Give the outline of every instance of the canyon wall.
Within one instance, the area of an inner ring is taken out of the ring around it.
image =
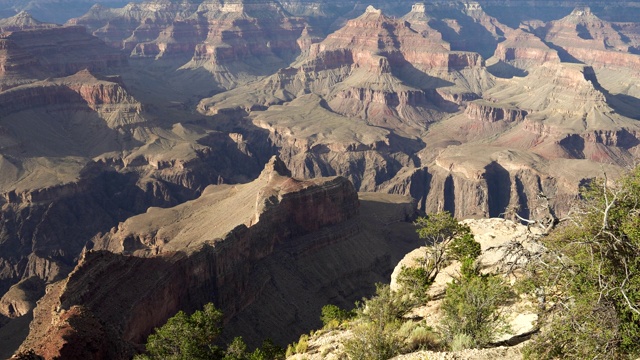
[[[195,310],[211,300],[223,311],[229,334],[242,334],[251,344],[258,344],[266,335],[278,342],[288,342],[317,322],[311,314],[319,314],[320,307],[328,302],[347,304],[372,290],[370,281],[387,277],[396,259],[409,248],[418,245],[410,222],[414,211],[411,201],[398,196],[364,195],[360,202],[352,185],[345,178],[317,179],[310,183],[281,178],[282,164],[274,168],[276,180],[249,191],[257,201],[258,220],[250,214],[250,225],[239,225],[221,238],[205,235],[199,240],[192,238],[187,247],[174,251],[170,239],[168,244],[159,237],[114,229],[104,237],[95,239],[96,249],[88,251],[68,278],[51,285],[35,311],[35,322],[22,349],[33,348],[48,359],[57,356],[86,356],[94,358],[128,358],[151,331],[180,309]],[[217,194],[214,190],[183,208],[205,211],[199,202]],[[119,254],[97,248],[123,246]],[[228,196],[244,196],[246,185]],[[262,173],[261,178],[273,178],[273,172]],[[279,334],[264,332],[275,328],[282,329]],[[137,221],[132,217],[127,229],[134,227]],[[398,240],[408,232],[409,238]],[[93,331],[82,331],[90,325]],[[386,224],[380,224],[379,219],[385,219]]]

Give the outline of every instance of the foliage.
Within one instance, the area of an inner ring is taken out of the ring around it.
[[[391,290],[388,285],[376,284],[376,296],[369,299],[364,299],[356,311],[357,319],[352,329],[353,336],[344,343],[346,354],[352,359],[387,359],[399,353],[404,342],[397,333],[402,323],[401,319],[411,308],[411,303],[406,299]]]
[[[461,224],[447,211],[432,214],[427,217],[421,217],[416,220],[414,224],[418,227],[417,231],[421,239],[425,239],[430,243],[434,244],[444,242],[470,233],[470,229],[468,226]]]
[[[265,355],[258,359],[262,360],[284,360],[285,349],[273,343],[272,339],[267,339],[263,341],[260,351],[260,353]],[[251,359],[256,359],[255,357]]]
[[[247,346],[242,337],[235,337],[231,343],[227,347],[223,360],[245,360],[247,357]]]
[[[638,168],[612,186],[607,180],[594,182],[582,192],[583,199],[570,216],[570,222],[546,238],[544,244],[549,248],[549,255],[542,262],[534,279],[538,287],[544,294],[547,304],[554,304],[543,314],[550,325],[526,348],[526,357],[534,359],[569,358],[595,358],[610,359],[626,357],[636,358],[640,353],[640,276],[636,275],[640,272],[640,168]]]
[[[352,359],[360,359],[383,360],[389,359],[400,353],[400,346],[402,342],[398,337],[396,332],[399,326],[399,320],[388,323],[376,323],[366,322],[358,324],[352,329],[352,338],[345,341],[344,345],[346,354]]]
[[[511,294],[509,286],[498,276],[484,276],[477,273],[469,273],[456,279],[447,286],[446,293],[441,306],[444,315],[441,325],[445,339],[452,347],[459,347],[460,336],[465,334],[470,340],[470,347],[483,347],[491,343],[496,335],[506,328],[506,323],[498,308],[510,300]]]
[[[155,329],[155,333],[149,336],[146,346],[147,355],[137,356],[138,359],[207,359],[218,358],[220,350],[213,343],[221,330],[219,325],[223,314],[210,303],[204,306],[203,310],[199,310],[190,315],[181,311],[169,319],[165,325]]]
[[[475,240],[473,234],[469,233],[465,233],[460,236],[453,238],[453,239],[447,250],[451,258],[457,260],[461,261],[468,258],[471,259],[475,259],[480,256],[481,252],[481,245]]]
[[[303,353],[307,351],[308,347],[308,343],[309,337],[307,334],[303,334],[299,339],[299,340],[295,346],[295,352],[298,353]]]
[[[333,327],[329,325],[339,324],[350,319],[355,315],[353,312],[342,309],[335,305],[328,304],[323,307],[321,311],[321,319],[325,327]]]
[[[459,333],[454,335],[452,340],[450,342],[449,346],[451,351],[459,351],[471,348],[473,348],[475,344],[474,339],[470,335],[463,333]]]
[[[424,239],[431,245],[424,258],[420,260],[419,266],[410,268],[403,268],[398,277],[398,283],[420,301],[426,300],[427,291],[434,281],[440,270],[446,266],[453,260],[476,259],[480,254],[481,250],[480,245],[474,238],[469,227],[460,223],[447,212],[440,212],[429,216],[418,218],[415,223],[419,236]]]
[[[222,360],[284,360],[285,356],[284,349],[276,345],[269,339],[263,341],[261,348],[257,348],[252,352],[247,352],[247,346],[242,338],[243,337],[236,337],[228,346]]]
[[[234,338],[224,351],[213,344],[221,330],[219,325],[222,319],[222,313],[210,303],[204,306],[203,310],[194,311],[190,316],[181,311],[169,319],[165,325],[155,329],[155,333],[149,336],[146,346],[147,354],[137,355],[134,359],[142,360],[149,359],[177,359],[238,360],[284,360],[284,349],[276,345],[269,339],[263,341],[262,347],[251,352],[247,352],[247,346],[241,336]]]
[[[401,351],[402,353],[411,352],[423,349],[427,349],[431,350],[439,348],[439,336],[432,328],[421,321],[417,322],[412,320],[406,320],[401,326],[398,332],[399,338],[404,339]]]
[[[408,300],[392,291],[388,285],[384,284],[376,284],[376,296],[369,299],[365,299],[362,306],[357,311],[359,317],[373,323],[382,324],[391,323],[402,318],[412,307],[412,303]]]
[[[429,271],[422,266],[408,267],[403,266],[397,278],[397,282],[401,285],[402,289],[413,295],[416,299],[416,301],[426,301],[428,297],[427,295],[429,287],[432,285],[434,279],[429,276]]]

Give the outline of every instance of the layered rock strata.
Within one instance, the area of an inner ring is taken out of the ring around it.
[[[276,159],[271,161],[256,181],[243,185],[210,187],[196,200],[168,209],[151,209],[145,214],[131,218],[103,236],[94,238],[93,249],[88,251],[68,278],[51,286],[35,311],[35,319],[23,348],[32,348],[47,358],[58,356],[89,356],[95,358],[125,358],[131,355],[134,344],[142,342],[148,333],[180,309],[195,309],[212,300],[223,311],[229,330],[243,334],[252,342],[276,335],[275,341],[288,340],[311,324],[308,312],[316,312],[327,300],[340,301],[360,296],[362,285],[390,271],[391,259],[415,243],[399,241],[395,246],[390,242],[394,235],[374,235],[373,229],[381,226],[412,231],[410,223],[404,229],[399,222],[410,219],[413,212],[411,203],[398,197],[364,196],[360,202],[352,185],[344,177],[300,181],[288,177],[283,163]],[[275,326],[283,330],[281,334],[263,333]],[[247,329],[246,322],[255,322],[258,312],[261,323]],[[382,225],[375,219],[385,219]],[[339,277],[342,284],[334,284]]]
[[[39,64],[52,76],[64,76],[73,74],[84,69],[95,71],[103,71],[109,68],[122,66],[127,64],[127,59],[122,54],[107,47],[97,38],[86,33],[86,28],[79,26],[70,26],[9,32],[0,35],[0,39],[16,44],[22,50],[38,60]]]

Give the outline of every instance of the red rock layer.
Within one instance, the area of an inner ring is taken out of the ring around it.
[[[386,16],[379,10],[370,6],[363,15],[355,19],[348,21],[344,27],[327,37],[323,42],[313,45],[310,52],[310,58],[322,58],[321,63],[327,67],[337,67],[345,64],[345,60],[357,66],[380,73],[390,72],[389,66],[402,66],[407,62],[419,69],[424,71],[434,69],[449,69],[456,70],[480,66],[483,60],[478,54],[458,52],[451,53],[445,47],[425,37],[411,28],[408,22],[392,19]],[[379,57],[386,57],[386,61]]]

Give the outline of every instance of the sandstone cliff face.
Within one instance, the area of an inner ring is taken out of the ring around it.
[[[338,296],[339,291],[351,298],[361,292],[349,282],[320,296],[335,278],[350,279],[354,284],[369,280],[389,270],[389,253],[384,253],[388,239],[365,230],[368,223],[359,212],[359,201],[353,186],[343,178],[321,179],[301,182],[281,175],[287,170],[281,162],[271,162],[256,182],[234,187],[211,188],[200,198],[174,209],[155,209],[137,219],[133,218],[94,242],[94,250],[88,252],[67,279],[52,286],[35,311],[36,322],[23,348],[31,348],[51,359],[58,354],[71,354],[89,341],[96,344],[90,355],[123,358],[131,355],[133,344],[142,342],[147,334],[179,309],[195,309],[212,300],[223,310],[232,330],[241,330],[234,324],[250,322],[256,306],[279,296],[291,310],[314,297]],[[264,329],[279,325],[282,332],[273,340],[281,341],[297,336],[296,332],[310,324],[305,321],[291,321],[307,311],[320,311],[317,297],[318,308],[285,312],[273,301],[274,308],[260,308],[261,317],[266,323],[246,332],[250,341],[256,341],[265,336]],[[390,221],[404,220],[412,214],[411,205],[402,199],[396,206],[398,210],[382,212]],[[178,225],[192,216],[205,216],[212,220],[202,229]],[[166,216],[176,217],[175,236],[167,236],[173,229],[158,231]],[[368,215],[377,208],[365,196],[365,209]],[[304,282],[309,294],[300,294],[298,282]],[[296,262],[308,264],[294,271],[288,265]],[[82,333],[83,326],[94,323],[93,332]],[[231,209],[225,204],[233,200],[240,209]],[[410,244],[399,242],[392,253]],[[369,275],[363,275],[362,270],[377,268]],[[381,248],[366,247],[371,241]],[[121,249],[114,253],[99,248]],[[246,198],[254,201],[237,202],[238,198]],[[294,284],[280,283],[287,278]]]
[[[556,50],[551,49],[539,38],[533,34],[522,29],[505,31],[505,41],[499,43],[496,48],[494,55],[494,59],[500,63],[507,64],[521,70],[526,71],[533,69],[543,64],[560,62],[560,58]]]
[[[84,69],[95,71],[103,71],[109,68],[127,65],[127,59],[120,53],[105,46],[103,42],[87,33],[85,27],[74,26],[9,32],[2,34],[0,38],[15,43],[24,51],[37,58],[40,64],[51,76],[64,76],[73,74]]]
[[[527,115],[527,111],[519,109],[512,109],[499,107],[489,103],[479,101],[476,101],[468,103],[465,113],[469,118],[484,122],[495,122],[503,120],[507,122],[516,122],[523,121]]]

